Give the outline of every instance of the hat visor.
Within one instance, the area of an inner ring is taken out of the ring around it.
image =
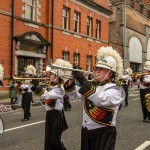
[[[48,72],[55,74],[56,75],[57,75],[56,71],[52,70]]]
[[[103,64],[98,64],[94,67],[103,68],[105,68],[111,70],[111,68],[110,67]]]
[[[26,71],[25,74],[30,74],[30,72]]]
[[[142,69],[145,70],[149,71],[149,69],[145,67]]]

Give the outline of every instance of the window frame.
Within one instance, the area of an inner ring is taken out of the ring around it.
[[[62,59],[66,61],[69,61],[69,52],[64,50],[62,52]]]
[[[76,52],[74,52],[73,55],[73,66],[75,66],[79,65],[80,67],[80,54]]]
[[[101,21],[100,20],[96,20],[96,35],[95,33],[96,39],[100,39],[101,37]],[[97,25],[97,23],[98,23],[98,24]]]
[[[80,12],[76,11],[74,11],[74,32],[79,33],[80,33]],[[77,18],[76,20],[75,18],[75,14]]]
[[[26,4],[28,11],[25,12],[27,13],[31,12],[30,13],[27,18],[28,19],[32,21],[37,21],[37,14],[38,16],[37,11],[37,2],[39,1],[35,0],[32,0],[31,3],[26,3]]]
[[[87,55],[86,58],[86,69],[87,71],[91,71],[92,65],[92,56],[91,55]]]
[[[63,29],[68,30],[69,30],[69,26],[70,26],[69,22],[70,14],[70,9],[66,7],[63,7],[63,13],[62,17],[63,23]]]
[[[90,37],[92,37],[92,30],[93,22],[93,18],[88,16],[87,19],[87,35]]]

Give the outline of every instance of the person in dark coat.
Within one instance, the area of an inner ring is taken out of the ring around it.
[[[15,110],[16,109],[14,104],[16,104],[17,100],[17,95],[16,90],[17,90],[15,86],[16,85],[14,80],[10,80],[10,87],[9,92],[9,96],[11,100],[12,109]]]

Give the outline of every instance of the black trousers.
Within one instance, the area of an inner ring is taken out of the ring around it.
[[[72,106],[71,105],[68,99],[64,99],[64,109],[66,112],[69,108],[70,110]]]
[[[24,119],[29,119],[29,118],[31,114],[30,112],[31,102],[33,98],[32,96],[32,92],[25,92],[27,93],[23,93],[22,98],[22,107],[24,111]]]
[[[122,86],[124,90],[126,95],[125,100],[125,105],[128,105],[128,85],[127,84],[123,84]]]
[[[62,132],[66,129],[67,129],[66,124],[66,122],[64,122],[64,115],[62,111],[54,110],[51,110],[47,111],[46,115],[45,132],[45,145],[44,150],[66,150],[66,148],[65,148],[63,143],[61,141]]]
[[[115,146],[117,132],[116,131],[116,127],[104,127],[96,129],[90,130],[87,129],[82,127],[81,142],[81,150],[114,150]]]
[[[143,119],[149,119],[150,121],[150,113],[147,109],[146,104],[146,100],[145,95],[149,93],[150,93],[150,89],[140,89],[140,96],[141,104],[143,115]]]

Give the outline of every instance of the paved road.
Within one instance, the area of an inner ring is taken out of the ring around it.
[[[0,113],[0,115],[3,119],[5,124],[5,132],[0,142],[0,149],[5,150],[42,150],[44,141],[44,129],[45,109],[41,106],[31,108],[32,114],[31,119],[27,122],[22,123],[21,120],[23,116],[23,113],[21,109],[18,109],[14,111],[4,113]],[[116,146],[115,150],[133,150],[146,141],[150,141],[150,124],[142,122],[142,115],[138,92],[131,92],[129,98],[129,107],[122,107],[121,111],[119,111],[117,122],[117,130],[118,132]],[[62,139],[65,145],[68,150],[80,150],[80,135],[82,116],[82,101],[71,102],[73,108],[71,111],[65,112],[66,117],[69,127],[69,129],[63,133]]]

